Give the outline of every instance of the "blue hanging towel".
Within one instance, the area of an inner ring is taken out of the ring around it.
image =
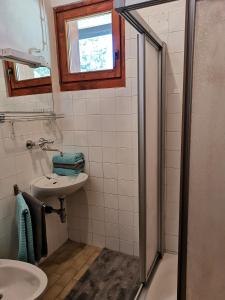
[[[21,193],[19,193],[16,198],[16,219],[18,230],[19,245],[18,254],[18,260],[31,263],[34,264],[35,262],[34,250],[33,241],[33,235],[31,217],[29,209]]]

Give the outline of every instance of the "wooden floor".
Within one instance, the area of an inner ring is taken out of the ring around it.
[[[85,245],[76,243],[71,241],[68,241],[40,265],[40,268],[45,272],[48,277],[48,285],[44,295],[41,296],[40,300],[60,300],[64,299],[71,290],[74,287],[76,283],[86,271],[98,256],[102,250],[94,246]]]

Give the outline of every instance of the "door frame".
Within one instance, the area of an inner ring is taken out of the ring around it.
[[[185,37],[185,45],[184,68],[183,100],[182,132],[181,165],[180,197],[180,205],[179,228],[179,244],[178,267],[178,284],[177,299],[186,300],[187,267],[187,254],[188,232],[188,219],[189,197],[190,162],[191,127],[192,117],[192,99],[193,77],[194,44],[195,34],[195,27],[196,5],[197,0],[188,0],[186,3]]]
[[[121,15],[137,30],[138,34],[138,97],[138,147],[139,157],[138,159],[139,165],[139,233],[140,265],[140,280],[144,284],[152,278],[160,260],[162,258],[164,247],[164,225],[163,214],[165,186],[165,112],[166,90],[166,45],[155,33],[151,28],[137,12],[118,9]],[[157,50],[159,54],[159,84],[158,91],[159,101],[158,106],[159,110],[158,121],[158,150],[158,185],[157,189],[158,197],[158,243],[157,252],[153,263],[150,269],[147,271],[146,260],[146,183],[145,179],[146,175],[145,130],[145,50],[145,42],[150,42]],[[139,53],[143,54],[139,56]]]

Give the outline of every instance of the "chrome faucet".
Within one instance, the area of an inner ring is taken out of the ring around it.
[[[38,143],[33,142],[32,140],[28,140],[26,143],[26,148],[30,150],[34,148],[37,145],[44,151],[59,152],[61,156],[63,156],[63,152],[62,151],[58,149],[51,148],[48,146],[54,144],[54,140],[49,140],[44,138],[40,138],[38,142]]]
[[[48,147],[49,144],[54,144],[54,140],[48,140],[44,138],[40,138],[38,143],[39,147],[43,150],[47,147]]]

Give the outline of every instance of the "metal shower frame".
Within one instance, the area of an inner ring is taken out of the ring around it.
[[[190,159],[190,148],[191,126],[192,100],[193,72],[194,43],[195,29],[196,2],[200,0],[186,0],[185,36],[184,70],[183,93],[183,107],[182,130],[181,168],[180,202],[179,234],[178,272],[178,280],[177,299],[182,300],[186,300],[187,250],[188,228],[188,214],[189,192],[189,181]],[[177,0],[142,0],[141,2],[136,0],[115,0],[115,7],[119,13],[125,17],[140,33],[146,33],[146,23],[143,27],[143,22],[139,23],[140,19],[136,12],[133,12],[133,10],[156,5],[172,2]],[[165,97],[165,91],[162,91],[162,97]],[[163,198],[161,198],[161,205],[163,202]],[[140,123],[139,126],[144,124]]]
[[[164,235],[163,208],[165,184],[164,174],[165,170],[165,156],[164,152],[165,144],[165,111],[166,89],[166,45],[155,33],[151,28],[138,13],[131,10],[137,7],[134,3],[128,9],[117,5],[124,4],[125,1],[116,1],[116,10],[138,31],[138,55],[139,59],[138,64],[138,88],[139,92],[138,107],[138,126],[139,174],[139,245],[141,261],[140,264],[140,278],[142,283],[144,283],[152,278],[164,251]],[[159,97],[158,109],[159,113],[158,118],[159,121],[158,126],[159,131],[158,132],[158,185],[157,189],[158,197],[158,244],[156,256],[150,270],[147,270],[146,261],[146,179],[146,140],[145,136],[146,132],[145,107],[145,74],[146,70],[145,63],[145,42],[148,41],[158,51],[159,57],[159,76],[158,99]]]

